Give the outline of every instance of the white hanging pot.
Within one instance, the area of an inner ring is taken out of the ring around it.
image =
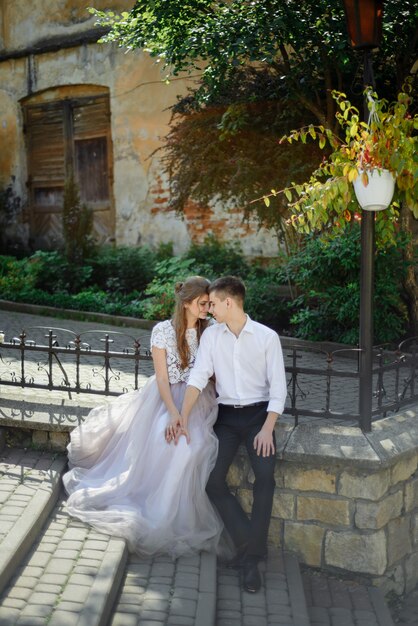
[[[379,169],[375,169],[367,170],[368,180],[368,186],[364,185],[362,178],[363,170],[359,169],[359,174],[357,178],[353,183],[355,194],[360,205],[363,210],[372,211],[378,211],[386,209],[390,204],[394,193],[395,179],[391,172],[385,169]]]

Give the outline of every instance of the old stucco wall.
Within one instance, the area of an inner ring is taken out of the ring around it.
[[[191,240],[202,241],[207,233],[214,232],[218,237],[240,239],[245,253],[252,255],[276,255],[277,241],[266,231],[257,232],[256,224],[243,225],[240,213],[229,214],[224,207],[216,205],[203,208],[191,204],[183,221],[167,208],[168,198],[167,181],[162,173],[158,154],[154,154],[167,132],[170,113],[168,109],[179,93],[185,93],[187,84],[185,80],[165,84],[158,66],[145,54],[139,51],[127,53],[110,44],[87,43],[54,51],[20,56],[0,62],[0,138],[2,149],[0,160],[0,184],[7,185],[14,176],[14,190],[26,203],[26,155],[20,102],[28,96],[61,86],[91,85],[108,87],[110,96],[114,167],[113,193],[116,217],[116,243],[132,245],[173,241],[175,252],[186,250]],[[39,0],[29,3],[24,0],[4,0],[1,5],[0,44],[3,53],[16,52],[20,54],[29,47],[54,37],[66,37],[94,28],[94,19],[85,10],[92,2],[84,0],[55,0],[49,3]],[[93,3],[98,8],[126,9],[128,3],[114,0],[102,1]]]

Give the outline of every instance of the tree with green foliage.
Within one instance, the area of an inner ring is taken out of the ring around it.
[[[190,198],[205,205],[214,197],[229,205],[244,208],[247,214],[256,214],[261,224],[281,230],[287,207],[281,198],[274,198],[268,210],[258,198],[272,188],[281,189],[292,181],[302,182],[314,167],[317,153],[314,147],[291,149],[278,145],[277,139],[293,128],[310,123],[319,124],[336,131],[338,126],[335,116],[337,108],[331,93],[333,89],[346,92],[355,105],[362,104],[362,56],[349,46],[342,0],[289,0],[282,2],[267,0],[242,1],[184,0],[137,0],[131,10],[120,15],[95,11],[101,22],[112,27],[104,41],[112,41],[128,49],[144,49],[162,65],[167,80],[180,75],[192,75],[196,80],[196,87],[173,107],[172,129],[166,140],[165,162],[172,182],[172,206],[181,213]],[[379,96],[393,101],[417,59],[418,17],[415,0],[385,0],[383,41],[374,61]]]
[[[346,93],[353,104],[361,108],[363,95],[362,72],[362,54],[352,50],[348,41],[342,0],[251,0],[247,2],[240,0],[137,0],[131,10],[119,16],[97,12],[101,22],[110,26],[110,33],[103,39],[129,49],[144,49],[162,65],[167,80],[183,75],[195,78],[196,87],[174,105],[172,125],[164,147],[166,168],[170,174],[173,207],[182,213],[190,198],[205,205],[215,196],[228,205],[244,208],[247,215],[256,214],[261,224],[274,229],[286,239],[294,239],[294,232],[286,227],[287,204],[281,195],[274,196],[267,208],[260,198],[272,189],[281,189],[293,182],[300,185],[318,165],[315,147],[279,145],[277,140],[293,128],[311,124],[320,125],[337,133],[336,103],[332,96],[333,90]],[[393,101],[417,62],[418,14],[415,0],[384,0],[382,44],[373,59],[378,97]],[[414,219],[408,207],[401,206],[400,222],[403,229],[412,235],[406,251],[410,263],[407,286],[413,310],[418,311],[418,288],[413,267]],[[418,333],[418,312],[414,323]],[[417,87],[417,72],[412,86]]]

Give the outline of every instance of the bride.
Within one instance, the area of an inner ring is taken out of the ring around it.
[[[84,423],[73,430],[68,450],[70,471],[63,476],[63,483],[68,494],[67,509],[69,514],[90,524],[100,531],[125,538],[131,551],[145,555],[168,553],[175,557],[201,550],[218,551],[222,525],[205,492],[206,481],[215,462],[218,444],[212,428],[217,416],[217,407],[213,383],[209,383],[199,398],[189,422],[190,441],[177,432],[182,402],[190,370],[193,365],[200,338],[208,323],[208,280],[196,275],[176,285],[176,304],[173,318],[156,324],[150,336],[155,372],[143,389],[122,395],[115,401],[92,410]]]

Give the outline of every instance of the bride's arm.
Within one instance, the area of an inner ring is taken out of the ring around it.
[[[170,387],[166,358],[166,350],[152,346],[152,354],[157,385],[161,397],[171,418],[170,424],[167,426],[166,433],[167,440],[171,440],[172,437],[168,437],[169,428],[173,427],[175,430],[180,423],[180,414],[173,400]]]

